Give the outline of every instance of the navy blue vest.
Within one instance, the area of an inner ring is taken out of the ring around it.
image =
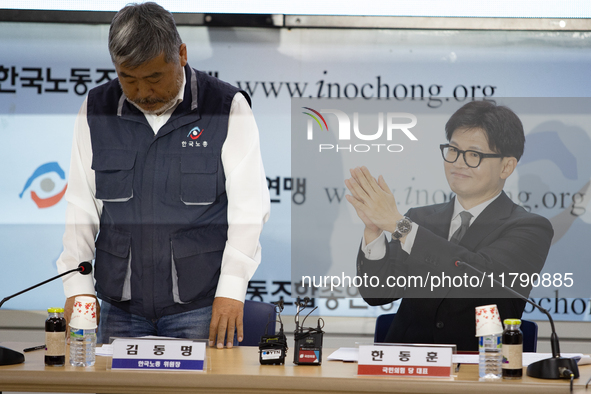
[[[104,202],[96,248],[95,273],[97,294],[100,298],[134,314],[153,319],[202,307],[212,304],[220,272],[221,260],[227,237],[227,201],[224,172],[221,161],[221,149],[227,135],[229,113],[233,97],[239,91],[234,87],[187,66],[185,70],[186,82],[183,99],[165,125],[154,135],[142,112],[127,101],[116,79],[89,91],[87,116],[90,129],[93,155],[92,166],[96,176],[96,198]]]

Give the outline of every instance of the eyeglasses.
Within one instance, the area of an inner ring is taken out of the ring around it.
[[[448,163],[452,163],[456,162],[460,155],[463,154],[464,160],[467,166],[471,168],[475,168],[479,166],[483,158],[501,158],[505,156],[498,154],[487,154],[472,150],[461,150],[455,147],[448,144],[441,144],[440,147],[442,154],[443,159]]]

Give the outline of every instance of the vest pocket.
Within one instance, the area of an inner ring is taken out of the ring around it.
[[[217,180],[218,160],[218,156],[186,155],[181,156],[181,184],[180,199],[186,205],[207,205],[211,204],[216,200],[217,192]]]
[[[114,301],[126,301],[131,299],[131,234],[112,229],[108,229],[102,228],[95,243],[96,250],[95,269],[96,288],[98,293],[102,296]]]
[[[189,303],[198,299],[214,295],[217,285],[223,252],[227,237],[227,225],[211,225],[177,233],[171,236],[171,265],[173,298],[176,303]]]
[[[133,188],[134,166],[137,152],[133,150],[123,149],[98,149],[93,152],[92,168],[95,172],[96,194],[96,198],[100,199],[107,202],[125,202],[133,197]]]

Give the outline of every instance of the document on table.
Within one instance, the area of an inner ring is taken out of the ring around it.
[[[97,345],[95,354],[98,356],[102,356],[111,357],[113,354],[113,345],[109,344],[103,344],[103,345],[99,347]]]
[[[335,361],[354,362],[358,362],[358,358],[359,348],[347,348],[343,347],[338,349],[328,356],[328,361]]]

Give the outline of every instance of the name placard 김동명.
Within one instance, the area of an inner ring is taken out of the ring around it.
[[[111,368],[115,370],[143,370],[174,371],[203,371],[205,367],[205,360],[206,346],[205,342],[200,341],[169,339],[117,338],[113,342],[113,356]]]

